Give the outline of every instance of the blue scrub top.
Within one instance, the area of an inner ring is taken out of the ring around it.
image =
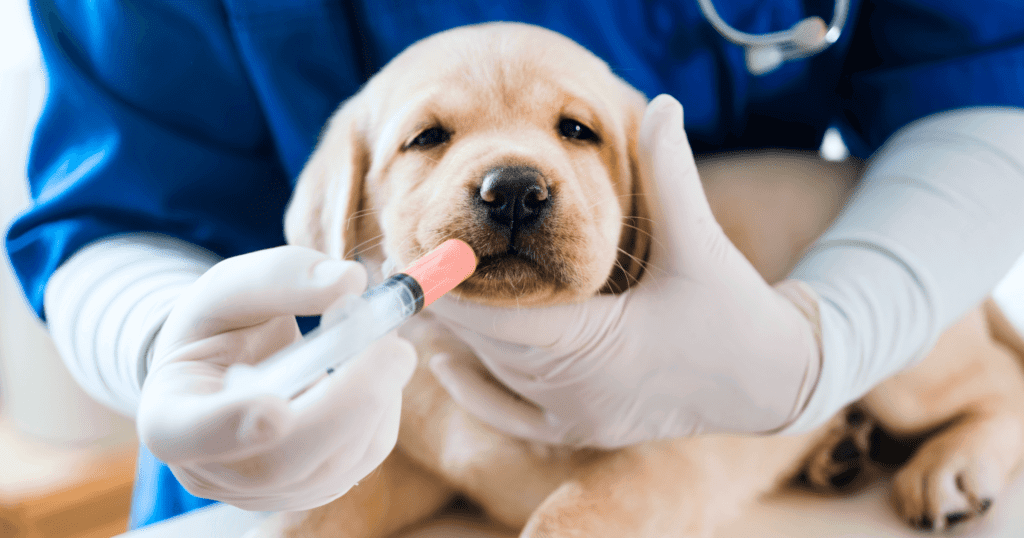
[[[607,61],[616,73],[649,96],[670,93],[684,104],[690,141],[696,153],[771,146],[815,150],[828,126],[838,126],[853,154],[866,158],[902,125],[938,111],[978,105],[1024,106],[1024,2],[1013,0],[853,0],[847,25],[837,44],[815,57],[790,63],[763,77],[754,77],[745,70],[742,50],[721,37],[701,15],[696,0],[591,0],[586,3],[490,0],[421,0],[416,2],[312,0],[73,1],[37,0],[31,6],[49,77],[50,92],[33,141],[28,172],[34,204],[7,232],[7,250],[30,303],[42,318],[44,289],[52,272],[81,246],[107,235],[131,231],[160,232],[198,244],[226,257],[283,244],[282,217],[294,183],[330,113],[393,56],[418,39],[455,26],[486,21],[511,20],[542,25],[569,36]],[[833,0],[717,0],[721,17],[740,30],[757,33],[785,29],[810,14],[831,20]],[[187,495],[164,466],[142,449],[132,520],[133,527],[148,524],[209,502]]]

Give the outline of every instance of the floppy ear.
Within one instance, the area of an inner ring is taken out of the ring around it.
[[[623,221],[623,228],[619,244],[619,255],[615,268],[600,293],[620,293],[639,282],[645,269],[651,241],[651,223],[641,182],[639,177],[638,144],[640,125],[647,106],[647,100],[641,93],[627,86],[623,103],[626,110],[625,132],[626,148],[626,157],[625,170],[621,171],[620,181],[627,182],[630,202]]]
[[[357,226],[355,216],[362,204],[364,182],[369,166],[369,150],[359,113],[361,108],[358,98],[352,97],[329,120],[314,151],[300,175],[285,215],[285,235],[288,243],[312,248],[340,259],[351,257],[356,246]]]

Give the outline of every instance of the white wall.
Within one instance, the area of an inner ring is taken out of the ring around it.
[[[31,24],[27,2],[23,0],[0,0],[0,72],[4,72],[13,67],[36,61],[38,50]]]

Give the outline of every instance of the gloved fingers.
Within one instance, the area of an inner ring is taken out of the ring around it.
[[[384,337],[330,378],[322,381],[297,398],[290,408],[285,401],[272,397],[256,397],[228,402],[220,392],[223,382],[224,369],[238,356],[239,343],[232,344],[242,331],[233,331],[187,345],[147,377],[137,421],[140,435],[156,456],[167,462],[235,460],[263,453],[285,437],[310,446],[317,446],[316,442],[299,441],[323,436],[323,424],[340,421],[339,435],[345,435],[345,421],[357,420],[371,410],[385,407],[400,394],[415,368],[415,351],[409,343],[392,334]],[[180,356],[187,358],[194,355],[208,360],[176,360]]]
[[[357,398],[369,398],[365,405],[376,405],[388,400],[394,393],[400,393],[411,378],[416,366],[416,350],[408,341],[399,337],[393,331],[371,344],[368,348],[348,362],[339,366],[335,371],[292,400],[291,407],[304,423],[316,423],[334,414],[339,405],[346,405]],[[339,346],[345,345],[340,341]]]
[[[447,325],[471,330],[481,335],[520,346],[549,346],[556,342],[567,325],[575,322],[577,306],[572,304],[549,307],[529,308],[501,308],[485,306],[447,296],[443,296],[431,305],[431,312]]]
[[[280,316],[255,325],[218,334],[190,343],[179,343],[175,349],[166,349],[163,345],[155,354],[147,376],[147,380],[167,363],[185,361],[200,361],[220,367],[210,370],[210,383],[208,392],[219,390],[223,374],[230,365],[237,363],[255,364],[302,338],[294,316]]]
[[[364,268],[356,262],[335,260],[315,250],[294,246],[286,246],[260,251],[224,260],[204,274],[178,303],[162,330],[185,339],[196,339],[242,327],[251,326],[281,315],[318,315],[345,293],[359,293],[365,289],[367,276]]]
[[[356,463],[352,464],[352,457],[357,455],[353,450],[343,456],[328,459],[322,467],[315,472],[315,476],[322,477],[323,488],[319,496],[304,501],[301,505],[294,503],[287,510],[311,509],[327,503],[343,495],[360,481],[379,467],[396,446],[400,422],[402,402],[400,398],[393,401],[390,407],[381,414],[378,422],[368,429],[370,433],[369,440],[361,454],[357,458]]]
[[[400,391],[389,391],[388,396],[372,395],[357,395],[352,397],[352,402],[340,405],[334,413],[317,422],[307,422],[293,432],[274,452],[272,459],[279,463],[278,469],[273,475],[273,480],[278,483],[301,485],[309,480],[319,480],[318,476],[324,472],[322,468],[328,461],[336,468],[351,469],[359,463],[371,445],[388,411],[396,403],[401,401]]]
[[[205,390],[220,383],[222,368],[217,365],[196,361],[171,363],[153,373],[147,380],[142,392],[137,419],[137,426],[140,438],[156,457],[168,463],[211,461],[240,458],[264,450],[286,436],[292,428],[290,411],[285,401],[272,396],[262,396],[232,400],[221,393]]]
[[[582,345],[587,345],[595,339],[582,336],[567,336],[552,347],[527,346],[507,342],[498,337],[487,336],[452,323],[447,326],[458,338],[470,348],[479,360],[497,380],[523,394],[529,394],[529,387],[538,387],[543,390],[565,378],[575,379],[593,369],[591,365],[595,360],[573,360],[575,350]],[[583,335],[605,325],[602,318],[603,312],[590,312],[591,318],[573,328],[577,335]],[[514,338],[515,329],[510,329],[510,338]],[[595,357],[600,361],[605,357]],[[575,319],[580,319],[582,313]]]
[[[360,480],[382,464],[384,460],[394,449],[397,443],[401,420],[402,400],[400,398],[393,401],[392,406],[384,413],[372,439],[359,463],[350,470],[349,474],[356,480]]]
[[[497,384],[480,363],[447,354],[438,354],[430,360],[429,365],[436,378],[458,405],[489,425],[517,437],[555,444],[561,441],[562,434],[561,430],[549,422],[544,411],[538,407],[516,396],[507,389]]]
[[[236,335],[239,341],[239,352],[232,357],[233,361],[226,362],[225,367],[238,362],[243,362],[247,364],[255,364],[260,362],[288,346],[300,340],[303,336],[294,317],[289,315],[270,319],[257,325],[220,334],[213,338],[218,338],[229,335]]]
[[[279,447],[261,456],[265,461],[275,461],[274,481],[302,480],[316,471],[328,456],[337,459],[339,465],[351,467],[361,458],[376,432],[382,416],[400,399],[402,390],[410,378],[415,367],[415,351],[409,343],[392,334],[380,340],[350,363],[316,384],[293,400],[290,405],[293,427],[287,438],[282,440]]]
[[[314,489],[316,484],[328,484],[346,475],[360,464],[374,443],[380,427],[388,424],[386,416],[396,403],[400,404],[400,394],[396,394],[383,406],[372,407],[358,404],[341,408],[332,416],[318,423],[305,424],[295,430],[275,447],[246,461],[227,464],[232,468],[260,468],[259,474],[243,478],[240,472],[228,474],[232,479],[244,479],[240,489],[280,491],[300,491]],[[352,485],[347,483],[345,490]]]
[[[503,353],[520,353],[532,346],[550,348],[565,345],[569,347],[589,329],[583,322],[600,323],[608,310],[614,308],[615,297],[598,296],[582,303],[531,308],[499,308],[475,304],[443,295],[429,307],[436,317],[457,333],[463,333],[467,330],[489,339],[493,347],[501,349]]]
[[[275,511],[309,510],[326,504],[340,497],[379,466],[396,445],[401,412],[401,400],[396,400],[381,415],[380,420],[374,425],[367,424],[365,430],[368,441],[361,453],[350,445],[345,445],[340,458],[329,451],[319,456],[317,465],[298,467],[293,465],[300,458],[287,450],[273,455],[274,460],[263,458],[221,466],[213,465],[185,470],[171,468],[192,495],[219,500],[246,510]],[[275,461],[281,465],[275,466],[272,473],[265,472]],[[248,478],[246,470],[261,470]]]
[[[389,423],[400,415],[401,391],[415,363],[415,354],[410,345],[392,334],[359,357],[364,361],[353,370],[339,370],[338,374],[322,381],[297,398],[298,404],[286,409],[289,431],[271,443],[262,443],[258,450],[238,451],[220,458],[207,458],[205,464],[185,466],[194,488],[208,492],[206,496],[239,505],[268,507],[275,494],[287,493],[286,497],[293,500],[295,492],[308,491],[319,499],[323,489],[314,485],[327,483],[326,469],[333,469],[336,474],[363,466],[363,460],[374,457],[382,459],[391,451],[388,447],[382,454],[380,435],[382,427],[386,433],[397,428]],[[245,495],[224,499],[236,491]],[[397,433],[391,436],[392,447]]]
[[[652,276],[671,275],[689,271],[688,263],[693,260],[700,261],[708,255],[707,251],[719,248],[719,236],[725,237],[712,213],[697,171],[692,151],[683,127],[683,108],[677,101],[665,93],[649,102],[640,128],[639,143],[640,182],[651,214],[653,243],[647,266]]]
[[[245,510],[256,511],[277,511],[313,508],[330,502],[330,498],[318,504],[316,500],[326,497],[320,494],[324,488],[320,484],[308,482],[304,485],[291,484],[283,486],[262,478],[266,465],[261,462],[244,461],[240,463],[226,464],[217,463],[193,466],[168,465],[170,469],[180,484],[191,494],[198,497],[223,502]]]

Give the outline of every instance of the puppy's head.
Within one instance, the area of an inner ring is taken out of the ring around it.
[[[639,278],[647,246],[643,208],[636,178],[635,140],[646,99],[612,73],[604,62],[564,36],[534,26],[499,23],[459,28],[419,41],[389,63],[333,116],[299,181],[286,217],[286,234],[290,243],[308,246],[338,257],[361,256],[407,264],[449,238],[461,238],[471,245],[481,261],[475,274],[455,290],[460,296],[491,305],[535,305],[582,300],[601,290],[620,291]]]

